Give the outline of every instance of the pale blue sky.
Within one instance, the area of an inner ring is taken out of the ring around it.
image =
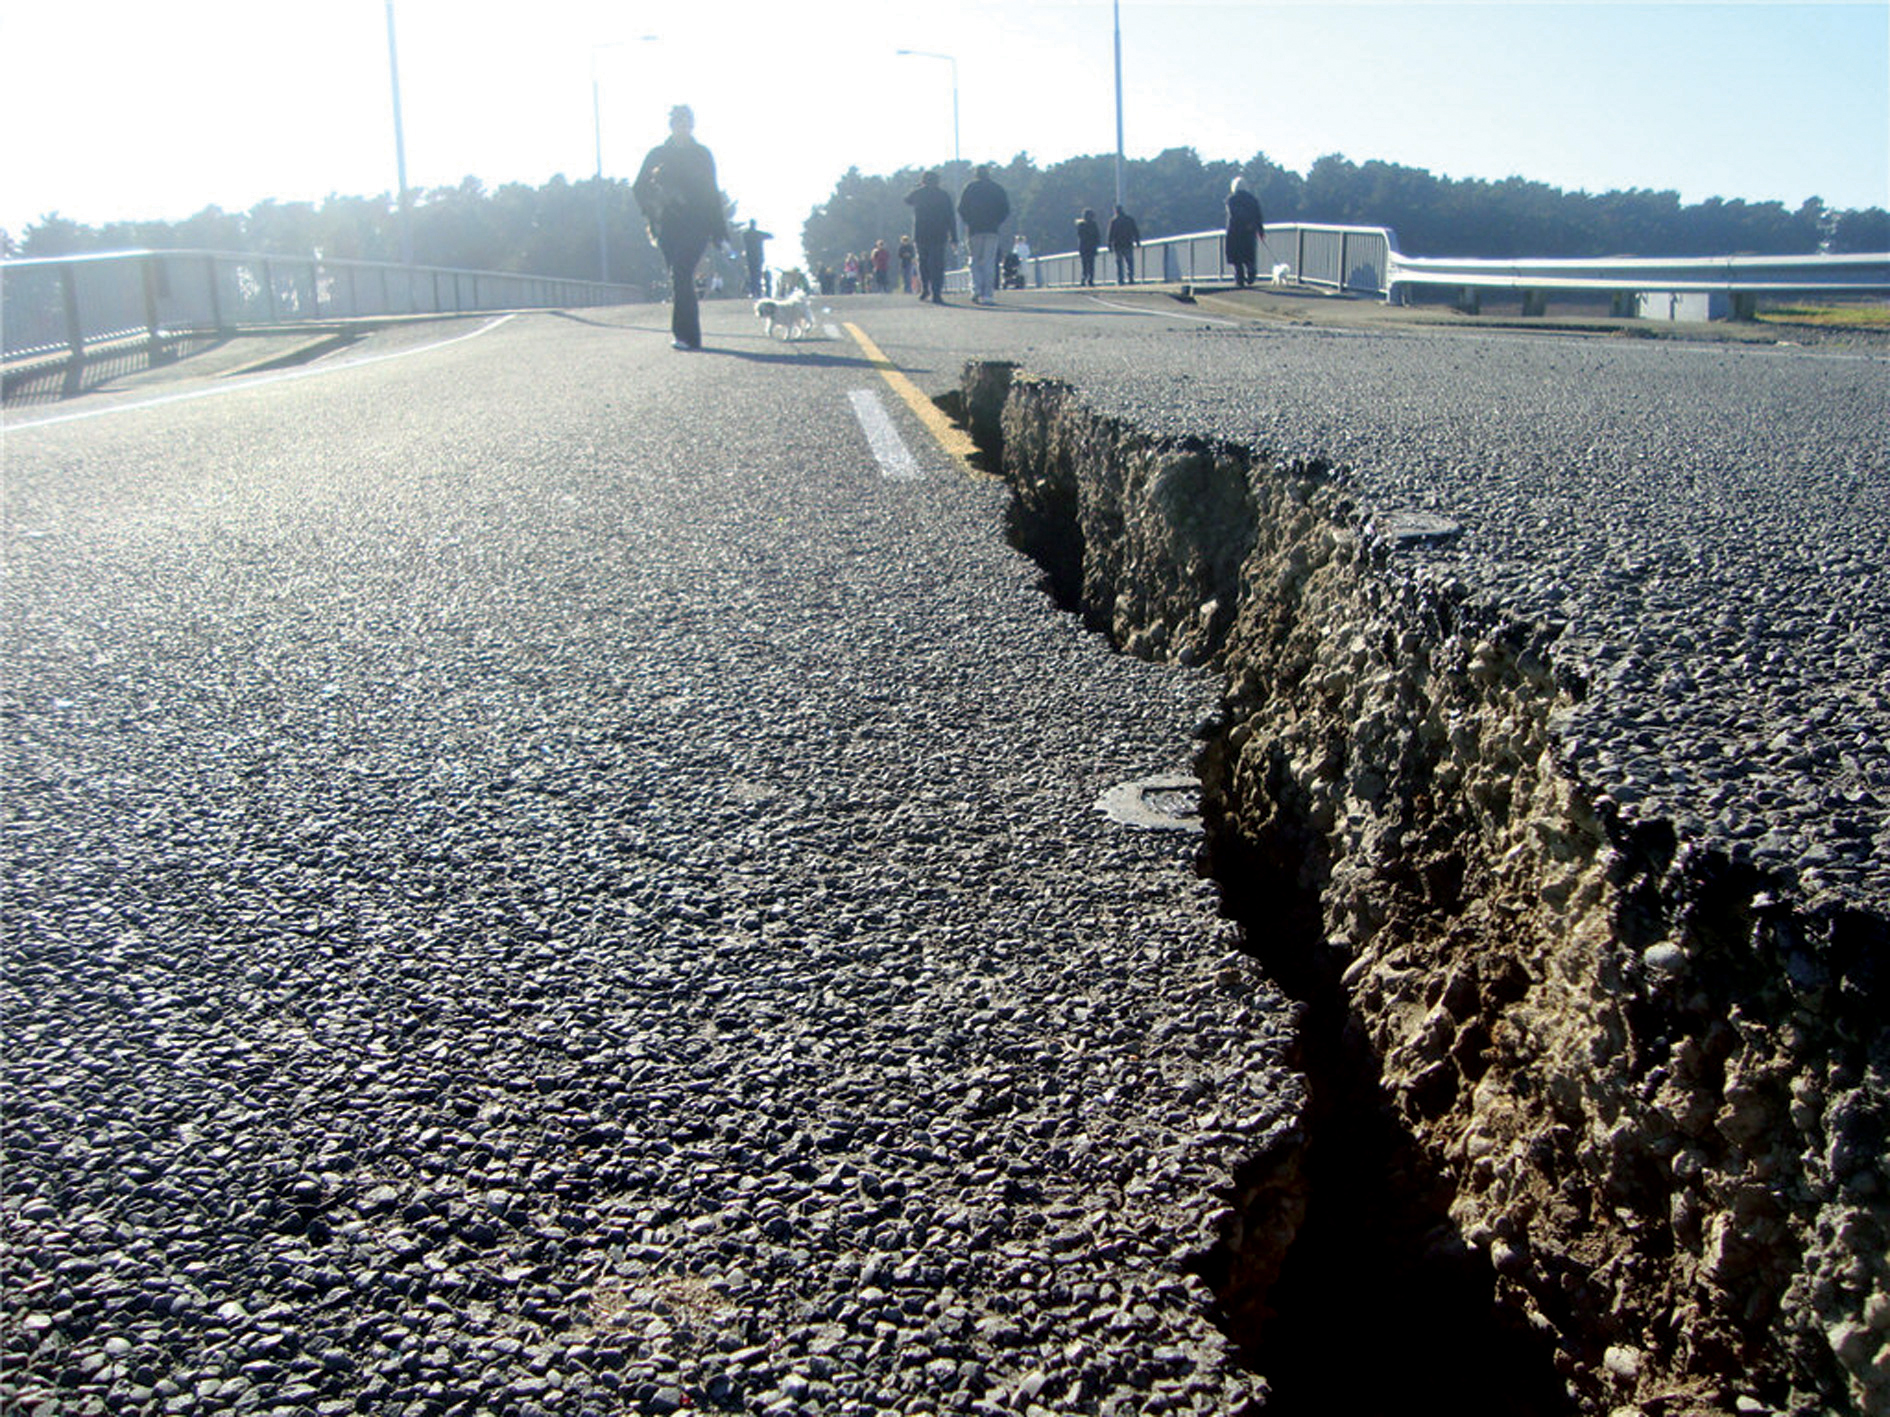
[[[1890,206],[1890,4],[1383,4],[1131,3],[1122,4],[1125,151],[1132,159],[1186,144],[1206,158],[1244,160],[1258,150],[1300,173],[1324,153],[1397,162],[1457,178],[1527,177],[1570,189],[1671,188],[1683,196]],[[593,113],[601,112],[605,172],[626,177],[663,131],[667,106],[689,100],[740,211],[787,238],[850,164],[875,174],[951,156],[951,65],[893,53],[900,46],[955,56],[964,157],[1000,161],[1026,150],[1041,164],[1116,147],[1111,4],[1103,0],[800,0],[792,5],[713,0],[682,13],[647,0],[396,0],[408,178],[414,187],[589,177],[597,166]],[[269,196],[291,201],[390,192],[396,183],[384,0],[76,0],[0,0],[0,81],[10,129],[0,148],[0,224],[17,232],[51,210],[92,225],[118,218],[181,218],[211,203],[238,212]]]

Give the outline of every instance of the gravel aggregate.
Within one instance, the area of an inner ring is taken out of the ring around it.
[[[1282,1066],[1292,1015],[1234,948],[1186,833],[1123,827],[1094,808],[1108,787],[1183,770],[1217,687],[1205,676],[1127,661],[1047,606],[1032,568],[1000,544],[1000,493],[926,452],[924,481],[881,479],[844,398],[877,378],[837,342],[782,355],[730,307],[710,306],[712,355],[672,356],[658,314],[524,319],[442,354],[86,423],[8,432],[5,610],[6,831],[2,1409],[23,1413],[1230,1412],[1249,1390],[1183,1257],[1212,1243],[1228,1168],[1295,1122],[1299,1084]]]

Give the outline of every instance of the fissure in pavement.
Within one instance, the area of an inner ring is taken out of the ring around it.
[[[1238,1169],[1229,1192],[1237,1220],[1217,1247],[1193,1259],[1193,1267],[1221,1298],[1223,1327],[1271,1390],[1266,1410],[1286,1414],[1327,1412],[1337,1387],[1357,1412],[1406,1410],[1413,1396],[1428,1392],[1524,1417],[1567,1410],[1546,1345],[1493,1306],[1490,1288],[1447,1218],[1433,1169],[1379,1098],[1377,1066],[1348,1016],[1337,976],[1313,964],[1319,902],[1302,887],[1306,862],[1283,858],[1265,861],[1227,825],[1224,804],[1206,804],[1218,827],[1203,846],[1199,868],[1221,888],[1224,913],[1240,925],[1249,949],[1300,1008],[1298,1064],[1308,1080],[1308,1102],[1301,1126]],[[1106,623],[1084,610],[1084,546],[1074,482],[1041,477],[1034,499],[1014,498],[1007,509],[1008,538],[1044,570],[1043,588],[1060,610],[1081,616],[1122,650]],[[1000,412],[1015,366],[985,363],[968,370],[966,393],[943,401],[947,411],[970,427],[987,470],[1005,468]],[[1202,761],[1226,752],[1227,728],[1210,725]]]
[[[1299,1130],[1236,1169],[1223,1241],[1195,1263],[1220,1296],[1228,1329],[1272,1388],[1271,1412],[1324,1411],[1338,1389],[1355,1411],[1407,1411],[1414,1395],[1504,1412],[1883,1410],[1890,1378],[1871,1364],[1887,1269],[1878,1194],[1885,1120],[1871,1078],[1883,1071],[1884,921],[1796,900],[1782,884],[1657,824],[1624,821],[1600,783],[1578,781],[1559,757],[1553,723],[1588,692],[1579,667],[1557,664],[1554,627],[1516,621],[1399,562],[1404,543],[1373,532],[1341,470],[1311,459],[1282,464],[1224,441],[1158,438],[1086,408],[1078,391],[1005,364],[971,364],[952,408],[1011,487],[1010,537],[1043,568],[1045,591],[1124,652],[1220,670],[1224,705],[1199,754],[1205,833],[1201,860],[1252,952],[1303,1010],[1299,1055],[1312,1095]]]

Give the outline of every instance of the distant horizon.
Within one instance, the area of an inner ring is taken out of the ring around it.
[[[1835,211],[1890,207],[1890,6],[1882,3],[1258,4],[1235,0],[1121,3],[1123,152],[1132,161],[1186,145],[1208,160],[1244,163],[1258,152],[1302,177],[1323,154],[1390,163],[1454,182],[1524,180],[1570,193],[1671,192],[1688,207],[1713,199],[1798,208],[1814,195]],[[474,177],[488,189],[630,175],[663,132],[669,104],[690,101],[727,193],[764,228],[791,239],[849,168],[885,175],[950,159],[1002,163],[1027,153],[1039,168],[1115,152],[1114,15],[1110,0],[949,0],[870,16],[843,0],[803,0],[792,23],[741,26],[715,6],[668,15],[617,0],[540,0],[523,26],[495,7],[457,0],[393,0],[408,189],[430,191]],[[0,0],[0,83],[16,113],[62,115],[8,150],[0,222],[17,239],[52,214],[93,229],[120,222],[182,222],[210,207],[242,215],[265,201],[321,205],[332,198],[394,199],[397,182],[386,0],[337,0],[312,24],[300,6],[236,0],[91,0],[78,7]]]

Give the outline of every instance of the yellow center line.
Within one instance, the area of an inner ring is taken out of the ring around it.
[[[864,331],[851,322],[844,322],[843,327],[861,348],[867,359],[928,429],[945,452],[959,462],[966,472],[974,476],[990,476],[973,466],[970,460],[978,450],[967,433],[957,426],[911,380],[891,362]]]

